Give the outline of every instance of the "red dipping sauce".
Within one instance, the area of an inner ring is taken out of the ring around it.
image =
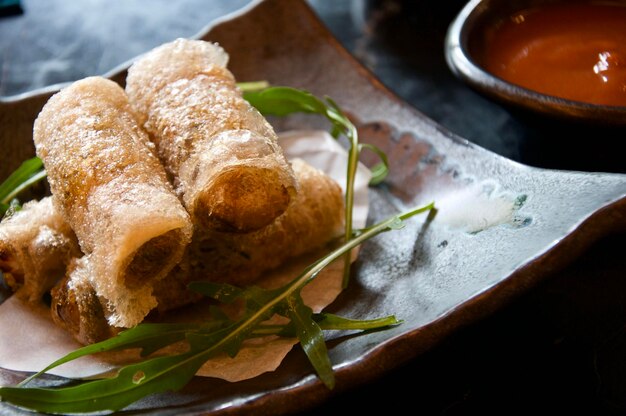
[[[488,36],[482,56],[482,66],[491,73],[514,84],[542,93],[572,100],[611,106],[626,106],[626,6],[603,3],[580,3],[564,2],[525,10],[515,14],[495,27]]]

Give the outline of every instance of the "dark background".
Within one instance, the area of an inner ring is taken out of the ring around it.
[[[490,317],[456,332],[430,351],[384,377],[336,397],[306,414],[331,414],[384,412],[441,415],[539,413],[626,414],[626,236],[622,233],[604,238],[566,269],[549,276],[542,283]],[[624,129],[565,123],[523,113],[484,98],[457,80],[447,68],[442,51],[447,27],[466,2],[462,0],[310,0],[310,4],[346,48],[396,94],[447,129],[483,147],[522,163],[543,168],[626,173],[623,146],[626,136]],[[22,0],[20,9],[13,6],[0,21],[0,96],[10,96],[52,84],[105,73],[142,52],[179,36],[193,36],[212,20],[245,4],[246,0],[201,1],[93,0],[83,2],[55,0]]]

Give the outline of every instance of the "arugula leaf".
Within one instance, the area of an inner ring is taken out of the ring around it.
[[[16,212],[20,211],[22,208],[19,201],[15,198],[11,200],[9,204],[6,204],[0,203],[0,219],[4,219],[5,217],[9,217],[15,213]]]
[[[80,348],[55,361],[45,368],[22,381],[19,385],[22,386],[44,373],[63,364],[87,355],[108,351],[116,351],[133,348],[141,348],[141,356],[147,356],[160,349],[166,346],[185,339],[186,335],[189,331],[198,330],[202,327],[207,326],[216,326],[220,325],[220,321],[211,321],[204,324],[191,323],[189,324],[162,324],[142,323],[133,328],[121,332],[116,336],[109,339]]]
[[[39,388],[5,387],[0,388],[0,395],[3,401],[8,401],[16,405],[42,412],[55,413],[70,413],[91,412],[101,410],[118,410],[150,394],[182,388],[194,375],[203,363],[211,356],[212,350],[207,350],[202,352],[192,351],[177,355],[160,357],[123,367],[115,377],[86,382],[75,386],[60,388]]]
[[[125,367],[113,378],[91,381],[77,386],[62,388],[36,388],[2,387],[0,391],[3,400],[38,411],[54,413],[66,413],[91,412],[101,410],[118,410],[150,394],[182,388],[197,371],[204,361],[210,357],[213,351],[191,351],[177,355],[152,359]],[[400,323],[393,317],[388,317],[371,320],[355,320],[343,318],[330,314],[323,313],[311,315],[322,329],[375,329]],[[160,330],[155,325],[169,327],[166,332],[186,325],[172,324],[145,325],[141,332],[146,331],[158,334]],[[219,340],[226,330],[222,329],[213,333],[213,342],[207,343],[208,336],[202,337],[194,333],[196,340],[204,342],[207,347]],[[277,334],[286,327],[282,325],[272,325],[272,334]],[[94,348],[94,352],[103,352],[106,348]],[[200,342],[193,342],[197,347]],[[121,349],[116,346],[111,349]]]
[[[34,157],[23,162],[0,186],[0,216],[4,215],[9,208],[10,204],[19,193],[28,187],[42,179],[46,176],[46,172],[42,169],[43,165],[42,161],[38,157]]]
[[[402,321],[397,320],[395,316],[390,316],[367,320],[360,320],[344,318],[330,313],[316,313],[311,316],[322,329],[343,330],[370,330],[397,325],[399,325]]]
[[[214,299],[220,302],[229,304],[242,297],[244,292],[244,289],[238,287],[227,283],[203,282],[192,282],[187,285],[189,289]]]
[[[267,88],[259,91],[250,91],[244,92],[244,98],[260,112],[265,115],[285,116],[294,113],[300,112],[324,115],[330,119],[327,113],[330,110],[327,104],[307,91],[302,90],[289,87],[276,86]]]
[[[288,307],[287,312],[302,347],[322,382],[330,389],[334,388],[335,380],[330,360],[321,328],[311,317],[312,313],[312,309],[305,304],[297,291],[291,296],[287,298]]]
[[[14,189],[42,168],[43,164],[41,160],[37,157],[34,157],[23,162],[0,186],[0,201],[7,203],[12,198],[10,196]]]
[[[249,92],[261,90],[269,87],[271,85],[266,81],[261,81],[239,82],[236,84],[239,89],[243,92]]]
[[[330,313],[321,312],[319,313],[314,313],[310,316],[319,326],[323,330],[353,330],[362,331],[377,330],[401,324],[402,322],[393,315],[371,319],[352,319],[338,316]],[[291,322],[284,325],[266,325],[262,324],[254,331],[253,335],[263,336],[272,334],[287,337],[296,337],[295,329]]]
[[[372,186],[380,184],[388,176],[389,170],[389,164],[387,156],[382,150],[375,146],[370,144],[364,143],[359,143],[359,151],[362,151],[363,149],[367,149],[373,152],[378,156],[381,161],[377,164],[371,167],[371,172],[372,176],[369,183]]]
[[[214,352],[224,351],[231,357],[235,357],[239,350],[243,341],[247,338],[249,334],[254,328],[254,324],[241,325],[241,322],[234,322],[229,326],[214,332],[200,333],[192,333],[188,334],[187,339],[192,349],[199,350],[216,351]]]

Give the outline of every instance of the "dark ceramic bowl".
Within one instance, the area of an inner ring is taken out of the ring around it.
[[[449,26],[445,42],[445,56],[449,67],[456,76],[482,94],[518,109],[527,110],[533,114],[538,114],[567,121],[579,121],[587,123],[607,125],[626,125],[626,106],[615,106],[599,105],[570,100],[540,93],[511,83],[491,74],[480,66],[479,53],[484,47],[489,30],[515,12],[537,6],[553,3],[563,2],[565,0],[470,0]],[[614,1],[618,4],[625,4],[625,2]]]

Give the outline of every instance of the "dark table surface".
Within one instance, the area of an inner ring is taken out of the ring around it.
[[[355,412],[406,409],[415,414],[447,414],[541,412],[626,415],[626,234],[620,233],[602,239],[567,268],[549,277],[492,316],[454,333],[433,349],[379,379],[342,394],[316,408],[305,410],[311,414],[340,414],[347,408]],[[521,113],[480,96],[455,78],[446,66],[443,54],[443,41],[448,25],[466,2],[462,0],[318,0],[309,2],[338,39],[389,88],[421,112],[462,137],[506,157],[528,165],[554,169],[626,173],[623,146],[626,130],[596,126],[574,126]],[[247,0],[212,1],[192,0],[92,0],[83,2],[56,0],[22,0],[21,13],[13,6],[0,19],[0,96],[11,96],[49,85],[105,73],[146,50],[177,37],[191,37],[214,19],[247,4]]]

